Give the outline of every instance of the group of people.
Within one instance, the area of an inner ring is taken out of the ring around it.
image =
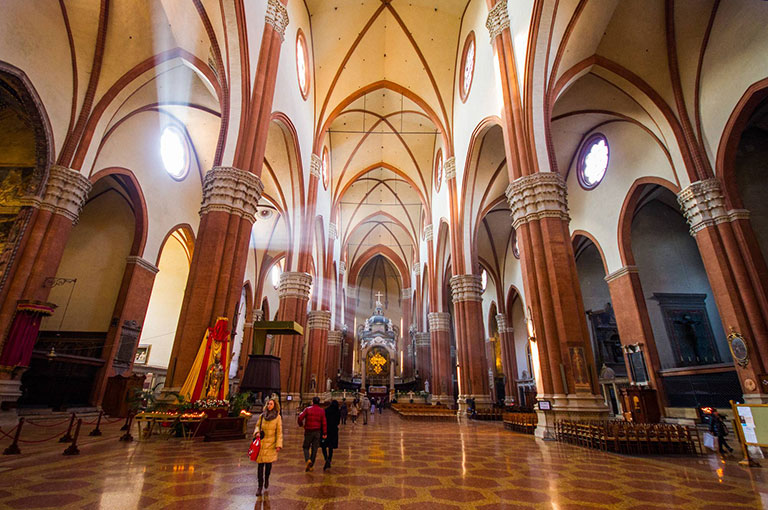
[[[339,424],[345,424],[348,414],[355,424],[358,416],[362,410],[363,424],[368,423],[368,415],[374,412],[376,403],[381,404],[378,400],[373,402],[366,395],[360,399],[356,398],[349,406],[343,399],[341,406],[335,398],[326,409],[322,409],[319,397],[314,397],[311,404],[298,415],[298,425],[304,428],[303,452],[306,472],[312,471],[315,463],[317,450],[321,449],[325,461],[323,471],[330,469],[334,451],[338,448]],[[283,435],[282,420],[278,401],[274,398],[269,398],[262,413],[258,419],[253,434],[253,438],[260,437],[260,448],[256,461],[258,465],[258,487],[256,495],[261,496],[268,489],[272,465],[278,458],[278,452],[283,448]]]

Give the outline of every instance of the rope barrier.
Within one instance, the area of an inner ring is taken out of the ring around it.
[[[42,428],[50,428],[61,425],[67,422],[70,418],[51,424],[43,425],[43,424],[30,421],[26,421],[27,424]]]
[[[3,432],[0,428],[0,435],[7,438],[12,438],[12,435],[18,426],[18,424],[15,426],[7,432]]]
[[[53,440],[54,439],[61,437],[61,432],[58,433],[48,438],[37,440],[25,440],[19,439],[18,441],[19,443],[30,444],[38,444]]]
[[[63,455],[67,456],[70,455],[78,455],[80,452],[77,446],[77,443],[79,436],[82,423],[82,419],[79,419],[76,427],[74,437],[71,444],[64,450]]]
[[[72,437],[71,433],[75,418],[76,417],[74,412],[73,412],[70,419],[68,428],[66,432],[58,441],[62,443],[67,442],[72,442]]]

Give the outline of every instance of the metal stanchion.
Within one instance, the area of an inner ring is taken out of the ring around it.
[[[24,418],[20,417],[17,425],[16,430],[12,444],[3,451],[3,455],[15,455],[21,453],[18,444],[19,439],[22,428],[24,422]]]
[[[103,414],[103,409],[99,414],[95,428],[89,433],[89,436],[100,436],[103,434],[100,430],[100,425]]]
[[[77,446],[77,442],[79,435],[82,423],[82,419],[78,419],[77,425],[75,431],[74,437],[71,444],[64,450],[63,455],[78,455],[80,452]]]
[[[71,442],[72,440],[72,435],[71,435],[74,422],[75,418],[75,413],[73,412],[70,419],[69,425],[67,431],[64,436],[62,436],[59,440],[60,443]]]
[[[122,430],[126,430],[125,435],[121,436],[119,440],[128,442],[133,441],[133,437],[130,432],[130,428],[133,420],[133,415],[129,414],[127,418],[126,424]]]

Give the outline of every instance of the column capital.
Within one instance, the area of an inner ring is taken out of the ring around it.
[[[310,175],[320,179],[322,174],[322,161],[321,157],[316,154],[312,153],[310,163]]]
[[[412,292],[413,292],[412,288],[405,288],[401,290],[401,299],[405,300],[406,299],[411,299],[412,297]]]
[[[491,43],[497,36],[501,34],[503,30],[509,28],[510,24],[507,9],[507,0],[499,0],[489,11],[486,23],[486,28],[488,29]]]
[[[434,225],[430,224],[424,227],[424,237],[427,242],[432,241],[433,239],[433,226]]]
[[[513,227],[517,230],[522,224],[548,217],[556,217],[568,222],[567,190],[565,181],[559,173],[551,172],[540,172],[516,179],[508,186],[506,193],[513,219]]]
[[[630,266],[625,266],[611,273],[604,277],[604,280],[609,283],[617,279],[629,274],[634,274],[638,273],[637,266],[629,265]]]
[[[212,211],[222,211],[245,218],[253,224],[256,220],[257,205],[263,190],[263,184],[258,176],[250,172],[232,167],[225,167],[219,166],[212,169],[205,174],[202,187],[203,195],[200,215],[202,216]]]
[[[260,322],[264,320],[264,313],[262,309],[254,309],[252,313],[252,321],[250,322]]]
[[[413,273],[418,276],[421,274],[421,266],[419,262],[413,264],[412,269]]]
[[[513,333],[513,328],[507,324],[507,317],[503,314],[497,314],[496,317],[497,322],[498,330],[500,334],[509,333]]]
[[[428,320],[430,328],[430,331],[450,331],[450,314],[446,312],[432,312],[428,314]]]
[[[446,181],[456,178],[456,161],[454,155],[444,161],[444,173]]]
[[[330,222],[328,228],[328,236],[330,240],[334,240],[338,239],[338,232],[336,223]]]
[[[338,270],[341,275],[345,274],[345,273],[347,269],[346,261],[341,260],[340,262],[339,260]]]
[[[750,213],[746,210],[727,210],[725,199],[720,182],[717,178],[712,178],[694,182],[679,192],[677,196],[678,203],[690,227],[690,234],[695,237],[697,233],[704,229],[717,224],[729,222],[739,219],[747,219]]]
[[[36,197],[29,200],[32,205],[70,219],[75,225],[78,221],[79,215],[92,187],[90,180],[79,172],[63,166],[54,164],[50,168],[46,187],[41,199]]]
[[[473,274],[466,274],[454,276],[450,279],[450,283],[453,302],[474,301],[482,301],[482,288],[481,277]]]
[[[414,343],[416,347],[429,347],[431,343],[431,336],[429,332],[416,332],[414,336]]]
[[[329,330],[328,335],[327,344],[330,346],[337,346],[341,345],[343,335],[342,331],[338,330]]]
[[[273,27],[275,31],[279,34],[282,42],[284,39],[285,30],[289,22],[288,12],[285,6],[278,0],[268,0],[267,8],[265,18],[265,22]]]
[[[278,295],[280,299],[291,297],[307,300],[309,299],[310,287],[312,283],[312,278],[309,273],[301,272],[283,272],[280,276],[280,282],[278,286]]]
[[[153,264],[141,257],[137,256],[130,256],[126,258],[127,264],[134,264],[139,267],[153,274],[159,273],[159,268]]]
[[[327,310],[312,310],[308,312],[307,328],[310,329],[326,330],[330,330],[331,322],[331,312]]]

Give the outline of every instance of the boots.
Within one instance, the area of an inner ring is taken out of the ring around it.
[[[263,494],[263,490],[261,486],[259,486],[257,490],[256,495],[257,497],[262,495]]]

